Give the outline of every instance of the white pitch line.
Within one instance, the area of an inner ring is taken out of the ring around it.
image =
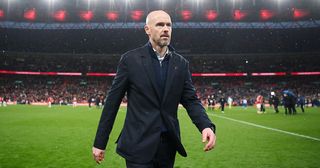
[[[320,141],[320,139],[318,138],[313,137],[299,134],[295,133],[282,130],[273,128],[260,125],[244,121],[240,120],[234,119],[227,117],[214,114],[210,114],[208,115],[214,116],[216,117],[225,119],[240,123],[256,127],[265,129],[274,131],[283,133],[291,135],[300,137],[309,139],[317,141]]]

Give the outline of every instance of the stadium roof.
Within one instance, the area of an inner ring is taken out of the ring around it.
[[[166,11],[171,14],[174,22],[279,22],[316,20],[320,20],[320,0],[25,0],[21,1],[15,0],[0,0],[0,22],[6,21],[19,22],[64,23],[70,22],[75,23],[79,22],[102,23],[112,23],[143,22],[147,13],[152,10],[161,9]]]
[[[273,22],[212,22],[214,23],[206,22],[180,22],[174,23],[174,28],[183,28],[204,29],[210,28],[219,29],[223,29],[227,28],[236,29],[283,29],[306,28],[320,28],[320,20],[311,20],[309,21]],[[108,23],[49,23],[41,23],[23,22],[19,22],[5,21],[0,23],[0,28],[21,29],[45,29],[43,30],[50,29],[133,29],[137,28],[140,29],[144,27],[145,22],[130,22]]]

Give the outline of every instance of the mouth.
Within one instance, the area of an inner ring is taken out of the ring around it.
[[[163,38],[161,37],[168,38],[169,38],[169,35],[162,35],[159,37]]]

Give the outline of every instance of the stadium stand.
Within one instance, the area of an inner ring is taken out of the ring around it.
[[[209,29],[211,28],[203,29],[187,28],[189,29],[175,29],[172,44],[179,51],[188,54],[205,54],[220,53],[224,54],[233,53],[275,53],[298,52],[305,52],[320,51],[318,45],[320,40],[318,34],[320,34],[320,28],[288,29]],[[102,54],[121,54],[138,46],[146,44],[147,38],[142,27],[134,29],[123,29],[93,30],[88,29],[80,30],[40,30],[18,29],[3,29],[0,33],[1,41],[4,51],[36,52],[55,53],[68,53],[77,54],[81,53]],[[189,34],[197,34],[193,36],[189,36]]]
[[[281,7],[283,12],[268,20],[261,20],[260,14],[260,7],[268,7],[280,10],[280,6],[270,6],[270,2],[243,3],[241,9],[254,10],[245,20],[236,20],[230,15],[234,7],[226,2],[221,4],[222,6],[219,17],[214,21],[194,13],[195,17],[187,20],[175,12],[186,10],[183,6],[176,6],[173,0],[166,7],[172,14],[174,21],[173,41],[171,43],[177,51],[190,61],[190,69],[192,73],[199,74],[193,76],[198,96],[204,100],[209,94],[232,96],[236,105],[245,97],[249,100],[249,104],[253,103],[257,94],[268,96],[270,91],[275,91],[279,92],[285,89],[292,89],[296,93],[302,94],[309,99],[319,100],[320,48],[319,9],[312,3],[295,2],[291,5],[297,8],[306,8],[310,15],[299,18],[292,15],[294,8],[289,12],[285,6]],[[66,10],[73,11],[66,21],[58,21],[46,15],[47,11],[41,8],[37,8],[39,16],[31,20],[20,15],[28,11],[24,6],[36,6],[40,4],[33,0],[28,3],[23,1],[14,5],[10,11],[0,8],[1,15],[0,20],[0,74],[1,82],[0,95],[18,103],[29,102],[44,102],[52,95],[56,103],[62,98],[68,103],[72,101],[72,97],[76,96],[79,103],[87,101],[90,96],[105,94],[112,81],[112,74],[116,72],[116,66],[121,54],[129,50],[145,44],[147,40],[143,27],[142,17],[137,20],[132,20],[132,17],[122,15],[134,12],[123,9],[117,9],[121,15],[118,20],[109,21],[105,16],[99,16],[104,9],[98,9],[97,16],[91,20],[84,21],[76,14],[79,9],[73,5],[66,6]],[[153,8],[152,6],[146,6],[141,0],[142,13]],[[104,75],[91,76],[87,73],[103,73]],[[209,77],[200,77],[204,73],[210,73]],[[220,73],[231,73],[224,77]],[[237,76],[233,73],[241,73],[245,75]],[[1,6],[9,6],[3,2]],[[4,15],[11,11],[11,15]],[[215,6],[212,0],[211,6]]]

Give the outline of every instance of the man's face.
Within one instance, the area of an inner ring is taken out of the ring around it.
[[[172,28],[172,23],[169,15],[163,12],[158,12],[160,13],[156,13],[149,18],[149,23],[145,26],[145,30],[151,41],[156,45],[162,48],[162,47],[167,46],[170,44]]]

